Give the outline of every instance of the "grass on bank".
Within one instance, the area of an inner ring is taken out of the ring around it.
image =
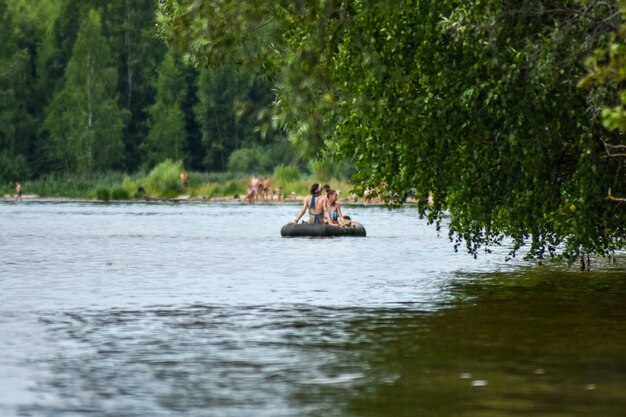
[[[127,175],[121,172],[87,175],[52,174],[35,180],[23,182],[23,194],[44,197],[80,198],[102,200],[161,199],[171,199],[185,195],[197,199],[222,199],[245,198],[251,176],[246,174],[227,172],[213,173],[189,172],[189,187],[185,190],[179,174],[184,170],[181,162],[165,161],[146,174]],[[288,200],[293,192],[298,196],[308,195],[312,182],[328,183],[343,195],[348,195],[352,187],[349,183],[335,179],[330,180],[303,177],[296,167],[286,166],[278,166],[268,178],[272,190],[281,188],[283,199]],[[0,185],[0,195],[15,195],[15,183]]]

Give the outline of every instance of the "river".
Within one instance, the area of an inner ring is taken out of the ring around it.
[[[444,225],[440,235],[417,216],[413,206],[393,211],[373,206],[346,206],[343,211],[366,226],[367,238],[281,238],[280,227],[299,212],[296,204],[176,203],[104,203],[69,201],[2,201],[0,213],[0,415],[62,417],[107,416],[325,417],[340,416],[623,416],[626,403],[626,275],[623,263],[598,265],[597,271],[583,272],[560,265],[529,265],[520,260],[505,262],[506,247],[474,259],[468,254],[454,252]]]

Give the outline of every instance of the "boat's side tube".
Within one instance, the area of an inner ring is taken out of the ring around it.
[[[284,225],[281,229],[281,236],[286,237],[315,237],[338,236],[350,236],[365,237],[366,233],[365,229],[360,223],[354,223],[350,226],[342,227],[321,224],[290,224]]]

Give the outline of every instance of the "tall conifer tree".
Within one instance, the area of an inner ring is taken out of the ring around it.
[[[0,0],[0,63],[0,181],[4,182],[15,181],[27,175],[27,159],[30,149],[35,124],[28,110],[28,99],[29,86],[32,82],[31,75],[28,69],[30,58],[29,53],[18,41],[17,31],[10,12],[5,1]]]
[[[142,145],[145,153],[144,164],[149,168],[166,159],[179,160],[185,160],[184,149],[186,138],[185,120],[182,108],[182,103],[186,93],[186,86],[183,72],[180,64],[172,53],[168,53],[159,67],[159,76],[156,85],[156,103],[149,107],[150,129],[146,142]]]
[[[72,53],[65,71],[65,83],[61,91],[55,95],[49,108],[45,125],[50,134],[50,150],[52,159],[68,172],[77,172],[102,171],[119,167],[122,161],[123,149],[122,135],[127,112],[118,106],[116,90],[118,74],[112,60],[110,48],[101,33],[101,20],[98,12],[92,9],[82,21]]]

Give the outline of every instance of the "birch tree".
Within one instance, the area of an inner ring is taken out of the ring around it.
[[[91,9],[82,22],[65,73],[64,86],[53,98],[48,110],[45,126],[49,134],[49,147],[51,158],[56,164],[67,172],[87,173],[93,171],[104,171],[121,166],[123,155],[122,135],[127,112],[118,105],[117,88],[117,71],[113,63],[110,48],[101,33],[101,18],[97,11]]]

